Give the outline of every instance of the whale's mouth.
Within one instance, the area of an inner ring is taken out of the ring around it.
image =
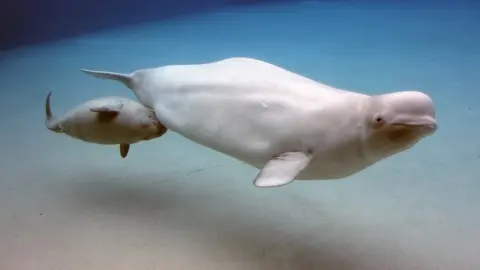
[[[435,121],[428,120],[426,121],[405,121],[394,123],[392,123],[393,126],[406,128],[411,129],[420,129],[430,134],[435,132],[438,128],[438,126]]]

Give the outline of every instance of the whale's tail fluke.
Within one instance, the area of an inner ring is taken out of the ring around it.
[[[50,104],[50,98],[52,91],[48,91],[50,92],[48,93],[45,101],[45,116],[46,114],[45,121],[45,125],[47,128],[48,129],[54,132],[61,133],[62,131],[61,127],[56,119],[52,114]]]
[[[132,89],[132,80],[133,78],[131,74],[126,74],[118,73],[103,71],[97,71],[93,70],[81,69],[81,71],[87,74],[98,78],[105,79],[115,80],[121,82],[127,86],[128,88]]]

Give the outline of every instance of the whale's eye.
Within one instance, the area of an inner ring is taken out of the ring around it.
[[[372,126],[375,128],[379,128],[383,125],[385,121],[383,116],[379,115],[378,115],[374,117],[373,120]]]

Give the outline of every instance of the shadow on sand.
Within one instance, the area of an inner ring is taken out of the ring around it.
[[[198,178],[192,181],[153,181],[152,176],[141,174],[122,175],[121,179],[105,175],[103,172],[90,175],[83,175],[84,181],[76,181],[70,188],[73,193],[71,199],[78,209],[101,211],[127,219],[134,219],[136,223],[147,224],[149,232],[153,234],[152,238],[162,241],[158,236],[161,225],[202,235],[200,244],[207,248],[232,255],[234,261],[254,264],[265,270],[297,269],[301,270],[330,269],[340,270],[373,269],[367,259],[358,252],[358,244],[356,249],[345,246],[345,236],[337,231],[332,232],[337,226],[335,219],[322,210],[315,215],[322,215],[321,219],[328,220],[328,225],[304,224],[311,222],[306,213],[292,217],[290,210],[280,206],[275,209],[276,203],[271,198],[275,193],[262,193],[260,198],[251,197],[252,193],[260,194],[261,190],[240,190],[232,191],[212,190],[213,185],[200,183],[207,180]],[[292,209],[298,208],[302,211],[302,203],[294,201],[286,196],[287,205],[294,203]],[[356,230],[361,233],[362,228],[351,228]],[[364,251],[369,246],[361,246]],[[155,179],[162,179],[156,174]],[[303,216],[308,220],[299,219]],[[200,239],[194,238],[197,243]]]

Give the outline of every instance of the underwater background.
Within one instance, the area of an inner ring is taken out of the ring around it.
[[[74,1],[15,1],[2,5],[0,31],[0,108],[2,117],[0,131],[0,270],[42,270],[46,269],[87,270],[123,269],[236,270],[379,270],[480,269],[480,94],[478,86],[480,75],[480,4],[473,1],[256,1],[200,0]],[[335,87],[371,94],[410,89],[421,90],[432,96],[436,106],[439,130],[411,149],[387,159],[362,172],[339,181],[297,181],[283,188],[259,189],[252,185],[257,170],[216,152],[200,146],[172,132],[158,139],[133,145],[127,158],[120,158],[118,147],[88,144],[45,129],[44,101],[48,91],[52,91],[52,111],[57,116],[86,100],[103,96],[118,95],[135,98],[122,84],[93,78],[80,72],[81,68],[128,72],[141,68],[175,64],[203,63],[236,56],[258,58]]]

